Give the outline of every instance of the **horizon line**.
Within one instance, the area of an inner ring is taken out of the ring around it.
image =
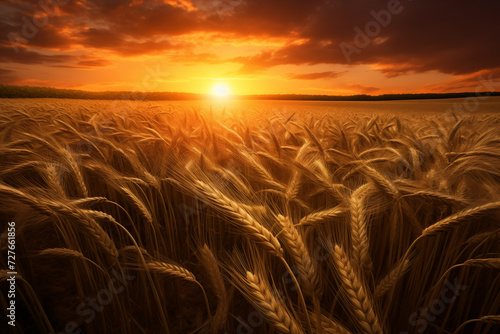
[[[468,92],[430,93],[394,93],[374,95],[366,94],[341,95],[313,94],[282,93],[276,94],[232,94],[226,97],[220,98],[214,98],[210,93],[199,93],[168,91],[158,91],[140,92],[128,90],[114,90],[92,91],[82,89],[64,88],[59,88],[47,86],[36,86],[18,85],[0,84],[0,98],[46,98],[93,99],[112,100],[117,99],[116,96],[104,96],[111,95],[123,94],[119,99],[130,100],[147,100],[132,97],[139,94],[157,96],[151,100],[175,100],[174,96],[183,100],[191,100],[187,97],[198,101],[200,98],[226,100],[237,99],[257,99],[296,100],[309,100],[326,101],[338,99],[343,100],[353,99],[354,100],[401,100],[424,99],[441,99],[466,97],[479,94],[485,96],[500,96],[500,91]],[[20,94],[22,90],[27,90],[34,96],[13,96]],[[88,95],[86,96],[74,96],[68,93],[78,93]],[[40,96],[42,95],[54,95],[52,96]],[[61,94],[66,96],[55,96]],[[7,91],[14,88],[14,91]]]

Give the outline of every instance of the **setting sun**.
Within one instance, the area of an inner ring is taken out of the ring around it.
[[[223,83],[218,83],[214,85],[212,89],[212,95],[216,96],[217,97],[225,97],[229,96],[231,92],[229,87],[227,84]]]

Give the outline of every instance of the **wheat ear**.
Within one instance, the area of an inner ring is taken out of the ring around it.
[[[185,268],[174,264],[158,261],[147,261],[141,265],[135,264],[130,267],[141,270],[145,270],[156,273],[180,278],[190,282],[194,283],[199,286],[203,293],[208,314],[211,314],[209,303],[205,292],[203,287],[197,280],[194,274]]]
[[[492,202],[479,206],[461,211],[456,214],[450,216],[432,225],[423,230],[421,237],[429,236],[437,234],[459,225],[463,223],[467,223],[466,219],[470,219],[479,216],[488,214],[493,211],[500,209],[500,202]]]
[[[362,167],[362,171],[367,177],[373,181],[375,185],[381,189],[384,194],[391,198],[397,197],[399,193],[397,189],[391,181],[387,179],[383,176],[375,169],[363,163]]]
[[[410,255],[414,253],[414,246],[422,239],[426,237],[435,235],[446,231],[450,229],[465,223],[470,223],[470,219],[483,215],[487,215],[495,211],[500,209],[500,202],[492,202],[469,209],[463,210],[440,221],[424,229],[422,233],[419,237],[415,239],[407,250],[404,256],[402,261],[405,261]]]
[[[327,334],[352,334],[350,331],[341,324],[323,315],[321,315],[321,324],[323,332]]]
[[[278,302],[272,293],[270,287],[266,283],[248,270],[246,273],[246,285],[248,289],[246,292],[252,297],[251,301],[258,310],[278,332],[288,334],[299,334],[303,332],[284,306]]]
[[[400,278],[404,276],[404,274],[411,268],[411,263],[409,259],[404,259],[404,261],[400,262],[383,278],[380,281],[375,288],[374,293],[374,298],[379,298],[385,295],[388,291],[394,287]]]
[[[61,152],[70,166],[75,176],[76,181],[81,197],[88,197],[88,191],[84,181],[84,179],[77,162],[73,156],[69,151],[65,149],[61,149]]]
[[[321,288],[320,278],[317,272],[313,266],[312,258],[311,257],[302,238],[288,217],[283,217],[282,215],[278,215],[278,221],[283,229],[282,234],[284,242],[297,267],[300,281],[306,295],[311,296],[315,296],[317,297],[321,295]]]
[[[353,253],[352,255],[354,262],[359,264],[361,269],[368,273],[372,272],[372,261],[369,252],[369,243],[366,211],[364,207],[364,200],[367,190],[370,186],[367,184],[360,187],[353,192],[351,196],[351,225],[352,247]]]
[[[419,190],[421,191],[410,192],[401,197],[415,197],[429,202],[430,203],[437,204],[437,203],[446,205],[463,206],[467,204],[466,200],[456,196],[448,195],[444,193],[434,191],[426,190]]]
[[[361,283],[347,255],[342,248],[335,244],[333,255],[337,270],[344,290],[349,302],[353,307],[352,311],[364,333],[373,333],[382,334],[383,330],[375,313],[372,301],[370,299],[365,289]]]
[[[93,261],[84,256],[81,252],[74,250],[66,248],[49,248],[42,250],[35,255],[39,256],[44,256],[61,258],[71,260],[78,260],[87,261],[95,266],[99,269],[104,273],[106,273],[106,271]]]
[[[95,237],[91,240],[95,240],[101,247],[105,251],[115,259],[118,257],[118,251],[113,241],[103,228],[90,216],[80,209],[60,202],[37,198],[29,194],[3,184],[0,184],[0,194],[7,194],[12,198],[29,207],[30,208],[50,217],[68,217],[72,218],[75,226]],[[66,226],[60,225],[64,228]]]
[[[342,206],[335,206],[335,207],[328,209],[320,211],[314,212],[304,217],[300,220],[299,224],[303,226],[310,226],[321,222],[328,221],[336,218],[341,217],[348,211]]]
[[[195,275],[188,270],[180,266],[169,263],[158,261],[150,261],[145,263],[145,267],[144,269],[161,274],[178,277],[188,281],[197,283]]]
[[[279,242],[271,232],[263,226],[245,210],[218,190],[199,180],[195,182],[196,188],[200,191],[203,197],[202,198],[208,199],[209,203],[222,210],[228,214],[229,216],[237,221],[236,226],[244,231],[247,235],[247,236],[263,246],[265,249],[279,257],[283,257],[283,251]]]
[[[224,328],[227,320],[229,308],[229,302],[226,288],[224,284],[224,281],[219,268],[219,264],[209,247],[205,244],[199,251],[201,260],[211,284],[214,292],[218,300],[218,304],[216,312],[211,321],[211,325],[212,333],[217,333]]]
[[[60,182],[58,174],[56,168],[53,164],[47,164],[46,170],[47,178],[48,183],[52,190],[54,190],[56,194],[58,194],[60,198],[66,198],[66,194]]]
[[[86,197],[88,198],[83,198],[74,200],[73,199],[72,204],[78,207],[80,207],[87,208],[97,204],[110,203],[115,203],[110,201],[105,197]]]

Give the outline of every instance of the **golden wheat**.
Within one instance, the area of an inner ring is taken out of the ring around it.
[[[281,303],[279,303],[273,295],[270,289],[264,281],[252,273],[247,271],[246,277],[248,288],[247,293],[253,297],[252,300],[255,304],[258,310],[264,315],[277,331],[283,333],[298,334],[303,332],[295,321]]]
[[[375,313],[373,304],[365,288],[356,274],[354,269],[347,255],[342,248],[336,245],[333,254],[336,266],[342,285],[343,290],[346,294],[347,300],[352,306],[352,309],[350,310],[357,319],[360,327],[365,333],[383,333],[383,330]]]
[[[8,222],[15,222],[17,286],[17,332],[62,333],[74,323],[85,333],[361,333],[417,332],[425,318],[428,333],[499,332],[500,295],[499,262],[500,116],[477,113],[471,117],[454,115],[325,114],[283,111],[269,115],[263,110],[209,110],[147,102],[1,100],[0,121],[0,304],[7,306],[9,238]],[[450,297],[450,283],[465,286],[439,314],[428,313]],[[105,291],[115,291],[108,303]],[[93,320],[83,316],[93,310]]]

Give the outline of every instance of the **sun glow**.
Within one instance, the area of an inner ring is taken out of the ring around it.
[[[231,93],[231,91],[228,85],[224,83],[218,83],[214,85],[212,89],[212,95],[217,96],[215,97],[223,98],[228,97]]]

